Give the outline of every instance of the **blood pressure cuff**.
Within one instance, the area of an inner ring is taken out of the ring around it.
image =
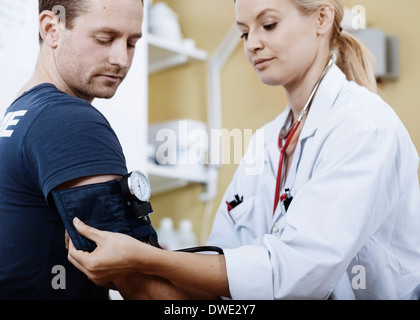
[[[76,249],[91,252],[97,247],[95,243],[79,234],[73,224],[73,219],[77,217],[86,224],[100,230],[126,234],[144,242],[148,242],[151,236],[157,240],[157,235],[148,217],[145,223],[134,218],[130,213],[129,207],[121,188],[120,182],[115,180],[109,182],[78,187],[76,188],[57,191],[52,191],[52,195],[57,209],[60,215],[66,229]]]

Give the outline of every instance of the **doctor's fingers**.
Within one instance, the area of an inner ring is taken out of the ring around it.
[[[95,242],[96,244],[103,239],[103,235],[105,232],[94,228],[89,226],[84,223],[79,219],[77,217],[73,219],[73,224],[79,233],[85,237]]]
[[[78,250],[74,247],[73,243],[70,238],[68,242],[68,260],[78,269],[87,275],[88,271],[84,266],[85,260],[89,257],[84,257],[89,253],[82,251]]]
[[[99,285],[102,285],[133,272],[137,272],[136,255],[132,253],[137,251],[143,247],[151,247],[136,239],[124,234],[102,231],[84,225],[88,228],[92,229],[95,234],[92,238],[96,243],[97,246],[92,253],[77,250],[70,239],[69,244],[68,259],[74,266],[87,275],[89,279]]]
[[[106,270],[102,267],[102,263],[96,258],[95,252],[98,248],[94,252],[90,253],[79,250],[75,248],[71,240],[69,242],[68,260],[78,269],[82,272],[93,282],[99,286],[103,286],[107,287],[116,277],[111,274]]]

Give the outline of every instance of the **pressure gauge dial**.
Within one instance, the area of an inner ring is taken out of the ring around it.
[[[151,189],[150,184],[146,176],[142,172],[138,171],[134,171],[129,174],[123,178],[122,182],[122,186],[123,190],[129,193],[135,199],[142,202],[147,202],[151,195]]]

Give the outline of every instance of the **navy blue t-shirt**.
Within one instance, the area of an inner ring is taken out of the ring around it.
[[[19,97],[8,109],[5,116],[0,123],[0,299],[107,299],[107,291],[91,283],[85,275],[68,262],[65,244],[65,229],[58,213],[48,202],[50,192],[62,183],[81,177],[106,174],[125,175],[127,171],[125,159],[118,139],[105,117],[88,102],[64,93],[51,84],[41,84]]]

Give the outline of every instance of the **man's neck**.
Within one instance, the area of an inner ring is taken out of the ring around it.
[[[45,83],[49,83],[54,84],[53,80],[52,80],[47,71],[44,62],[43,53],[41,52],[38,57],[34,73],[29,81],[22,87],[18,93],[18,96],[20,96],[25,92],[30,90],[38,85]]]
[[[93,100],[86,97],[81,97],[76,94],[69,87],[59,75],[59,74],[55,69],[54,71],[55,66],[50,62],[53,61],[52,57],[48,57],[49,52],[47,52],[45,48],[41,47],[41,51],[38,58],[33,76],[20,90],[18,94],[18,97],[22,95],[25,92],[41,84],[45,83],[49,83],[54,85],[60,90],[70,95],[81,98],[91,103]]]

